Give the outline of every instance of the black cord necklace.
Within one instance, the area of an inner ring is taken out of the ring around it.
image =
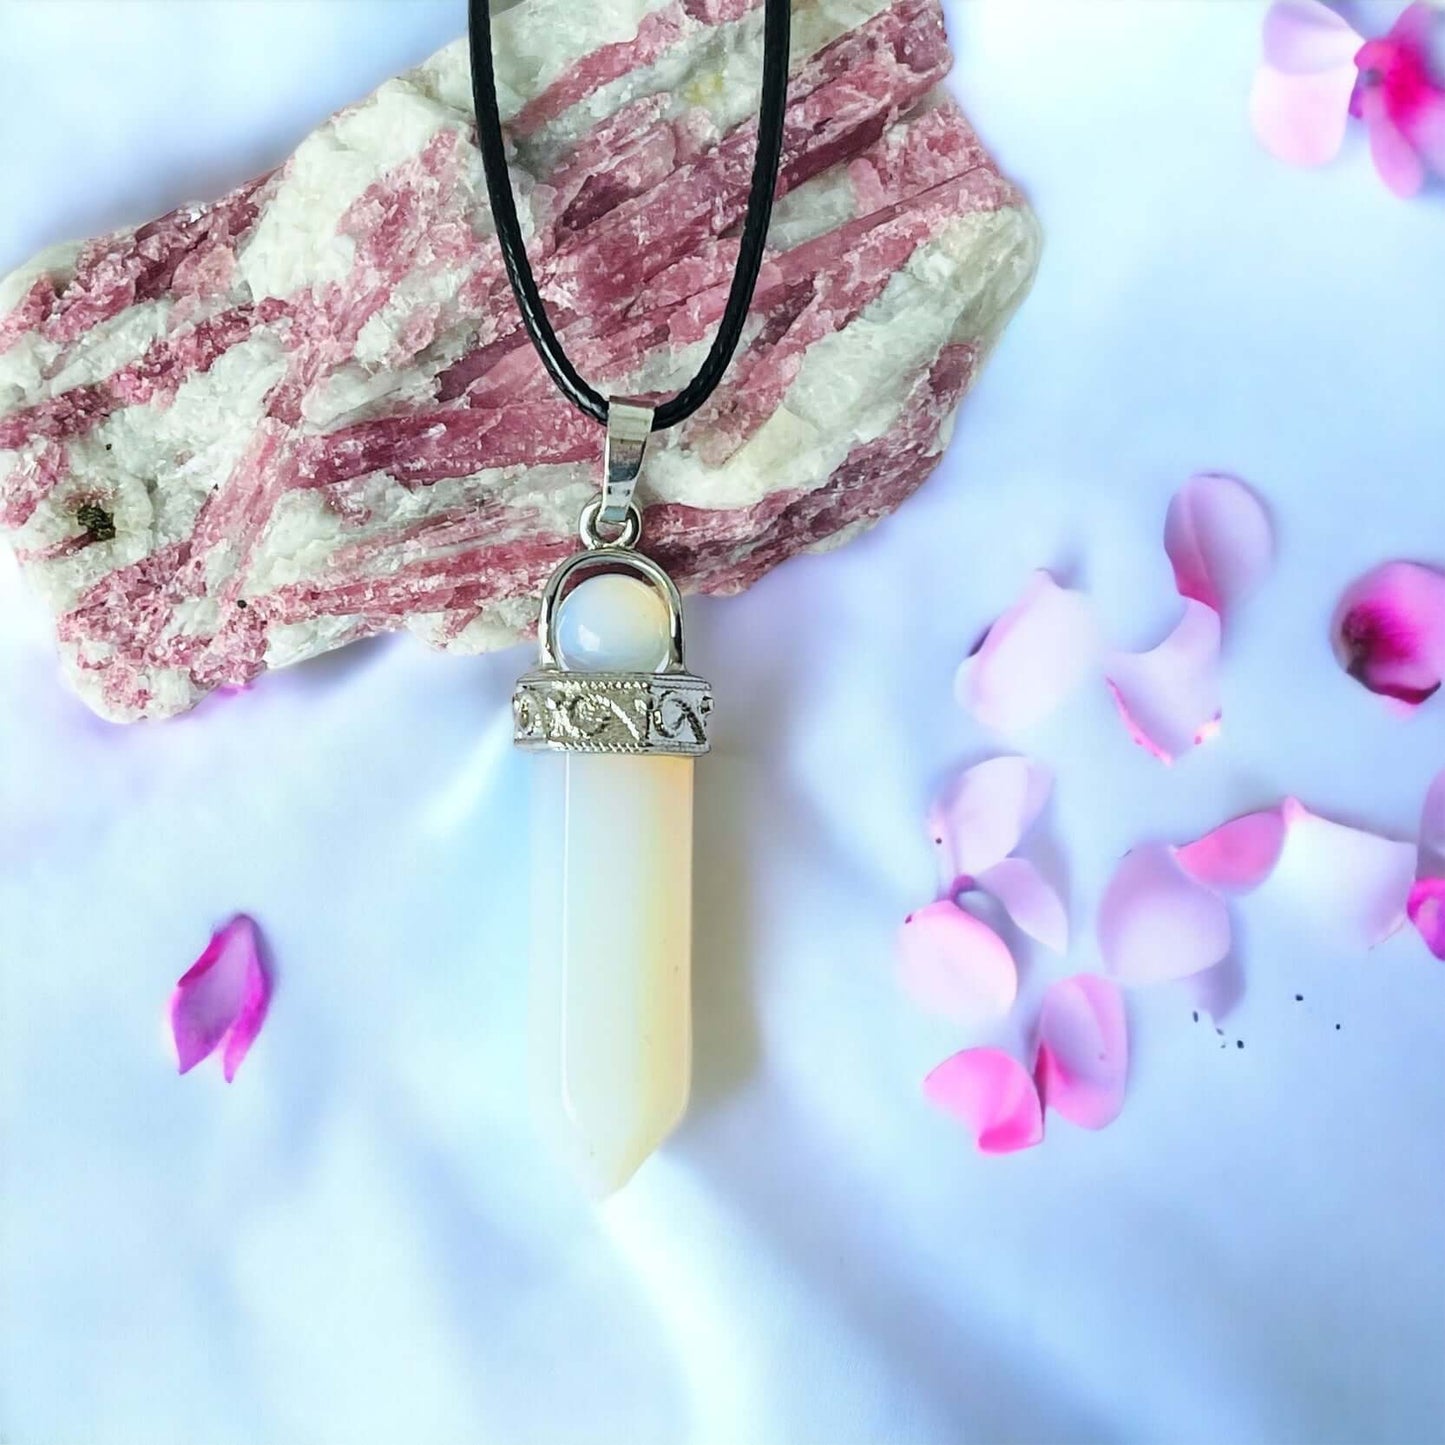
[[[549,374],[572,404],[607,427],[601,493],[582,508],[579,528],[583,549],[560,563],[542,589],[537,666],[519,680],[513,696],[514,742],[537,756],[533,818],[533,1110],[546,1135],[595,1195],[617,1189],[670,1131],[685,1110],[690,1084],[691,1023],[692,762],[709,748],[710,687],[684,665],[682,611],[678,588],[657,561],[637,550],[643,518],[632,498],[649,436],[690,416],[717,387],[739,342],[759,272],[779,167],[789,63],[789,0],[765,0],[763,77],[757,148],[737,261],[722,322],[699,372],[677,395],[657,406],[596,392],[571,365],[550,323],[527,260],[509,177],[496,96],[488,0],[470,0],[472,70],[479,139],[497,236],[524,324]]]
[[[779,167],[787,93],[790,27],[790,0],[765,0],[763,72],[757,144],[737,263],[720,328],[699,371],[680,392],[654,409],[650,429],[662,430],[686,419],[704,403],[720,382],[740,339],[761,265]],[[548,318],[526,254],[508,170],[494,74],[489,0],[469,0],[472,82],[480,148],[494,223],[504,262],[525,328],[552,378],[571,404],[601,423],[607,423],[610,400],[587,383],[568,359]]]

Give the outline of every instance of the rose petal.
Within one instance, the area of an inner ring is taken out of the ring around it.
[[[974,1048],[955,1054],[935,1067],[924,1079],[923,1089],[927,1099],[968,1126],[980,1151],[998,1155],[1038,1145],[1043,1136],[1042,1110],[1035,1084],[1021,1063],[997,1048]]]
[[[1227,955],[1232,942],[1228,910],[1220,897],[1181,871],[1168,845],[1153,843],[1138,847],[1123,858],[1101,901],[1097,925],[1100,950],[1110,975],[1128,986],[1188,977],[1214,965]]]
[[[1345,590],[1330,628],[1334,650],[1345,671],[1372,691],[1415,706],[1427,699],[1440,687],[1445,671],[1445,573],[1407,561],[1391,561],[1371,570]]]
[[[1219,614],[1206,604],[1186,598],[1184,616],[1171,634],[1152,650],[1140,654],[1116,653],[1109,659],[1107,682],[1121,715],[1134,740],[1162,762],[1169,763],[1183,753],[1217,734],[1221,712],[1218,669],[1221,634]]]
[[[899,977],[906,991],[922,1006],[966,1027],[1003,1016],[1012,1004],[1017,994],[1017,970],[1007,946],[989,926],[946,898],[909,914],[899,933]]]
[[[954,690],[961,705],[986,726],[1005,733],[1025,729],[1045,719],[1078,686],[1099,655],[1098,629],[1086,598],[1079,592],[1059,587],[1047,572],[1035,573],[1019,602],[992,625],[976,652],[960,667]]]
[[[1407,905],[1408,916],[1433,954],[1438,959],[1445,960],[1445,878],[1426,878],[1417,880],[1412,886]]]
[[[1052,1109],[1082,1128],[1099,1129],[1114,1121],[1123,1107],[1127,1077],[1128,1059],[1126,1014],[1120,989],[1111,979],[1085,974],[1055,982],[1045,993],[1041,1007],[1035,1078],[1043,1106]]]
[[[1420,830],[1420,865],[1422,873],[1445,869],[1445,770],[1434,779],[1428,790],[1422,810]]]
[[[1256,72],[1249,104],[1251,124],[1259,141],[1270,154],[1290,165],[1317,166],[1333,161],[1341,149],[1348,123],[1350,101],[1357,75],[1353,64],[1310,74],[1289,74],[1264,64]]]
[[[1402,198],[1410,198],[1421,190],[1425,182],[1426,170],[1423,160],[1390,114],[1383,86],[1371,86],[1359,92],[1359,111],[1367,126],[1372,160],[1379,175],[1393,193]]]
[[[177,984],[170,1001],[169,1014],[179,1068],[183,1075],[223,1044],[223,1074],[230,1083],[263,1024],[270,995],[270,981],[262,961],[258,932],[252,919],[238,914],[213,935],[204,952]]]
[[[1396,841],[1322,818],[1291,797],[1282,804],[1287,836],[1272,882],[1297,900],[1320,938],[1358,948],[1371,948],[1403,925],[1416,869],[1415,845]]]
[[[998,900],[1018,928],[1058,954],[1066,954],[1068,947],[1068,920],[1063,904],[1057,893],[1030,861],[1020,858],[1006,858],[978,876],[977,883],[980,888]]]
[[[1262,502],[1248,486],[1230,475],[1200,474],[1190,478],[1171,500],[1165,523],[1165,549],[1173,567],[1177,587],[1182,596],[1202,602],[1221,614],[1263,578],[1273,561],[1273,538],[1270,520]]]
[[[928,827],[939,856],[941,882],[947,890],[970,886],[972,879],[1009,855],[1045,805],[1052,787],[1052,775],[1046,767],[1022,756],[1005,756],[987,760],[965,771],[950,785],[930,809]]]
[[[1291,74],[1303,74],[1353,65],[1354,57],[1362,42],[1362,37],[1338,12],[1317,0],[1278,0],[1267,11],[1263,24],[1263,52],[1265,62],[1278,70]]]
[[[1210,888],[1231,893],[1245,893],[1257,887],[1269,877],[1278,862],[1285,840],[1285,822],[1280,810],[1276,808],[1243,815],[1223,824],[1195,841],[1176,849],[1173,857],[1187,875]]]

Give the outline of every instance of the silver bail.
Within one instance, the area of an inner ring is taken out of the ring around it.
[[[598,518],[603,526],[619,530],[626,525],[633,508],[633,498],[653,420],[654,409],[650,406],[623,398],[609,397],[602,502]]]

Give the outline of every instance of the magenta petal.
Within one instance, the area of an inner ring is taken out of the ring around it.
[[[1270,154],[1292,166],[1319,166],[1334,160],[1341,149],[1348,124],[1350,102],[1356,79],[1355,67],[1351,64],[1312,74],[1288,74],[1267,64],[1257,69],[1249,103],[1251,125],[1259,141]]]
[[[183,1075],[223,1044],[223,1073],[228,1082],[232,1080],[264,1021],[270,993],[270,981],[261,958],[259,935],[252,919],[238,914],[214,934],[203,953],[177,984],[170,1001],[169,1014],[179,1067]]]
[[[1001,1017],[1013,1003],[1017,992],[1017,969],[1007,946],[989,926],[947,898],[909,914],[899,933],[900,982],[911,997],[923,1007],[966,1027]]]
[[[1231,945],[1231,928],[1227,909],[1220,897],[1185,874],[1176,863],[1171,848],[1162,844],[1145,844],[1126,854],[1107,888],[1100,905],[1097,925],[1100,950],[1110,975],[1128,986],[1189,977],[1223,960]]]
[[[1372,160],[1379,175],[1393,193],[1402,198],[1411,198],[1422,189],[1426,176],[1425,163],[1390,113],[1383,87],[1371,86],[1358,92],[1359,111],[1367,126]]]
[[[1054,982],[1044,994],[1039,1021],[1039,1050],[1034,1073],[1042,1104],[1083,1128],[1099,1129],[1114,1121],[1123,1107],[1128,1067],[1127,1020],[1122,996],[1116,983],[1097,975],[1084,974]]]
[[[1319,0],[1277,0],[1267,11],[1263,25],[1263,52],[1265,62],[1276,69],[1291,74],[1305,74],[1353,65],[1354,57],[1362,42],[1362,37],[1340,14]]]
[[[1243,815],[1223,824],[1195,841],[1175,850],[1175,860],[1187,875],[1210,888],[1231,893],[1245,893],[1257,887],[1269,877],[1278,862],[1285,840],[1285,821],[1278,808]]]
[[[1330,630],[1335,654],[1348,673],[1371,691],[1417,706],[1437,691],[1445,674],[1445,573],[1412,562],[1394,561],[1379,566],[1352,583],[1339,602]]]
[[[1424,878],[1416,881],[1412,886],[1407,905],[1408,916],[1431,951],[1437,959],[1445,960],[1445,878]]]
[[[1020,858],[1006,858],[980,874],[976,880],[979,887],[998,900],[1018,928],[1056,953],[1065,954],[1068,948],[1068,920],[1063,904],[1056,891],[1042,876],[1030,861]]]
[[[976,1048],[957,1053],[935,1067],[924,1079],[924,1095],[933,1103],[965,1124],[973,1135],[979,1151],[998,1155],[1038,1145],[1043,1136],[1042,1110],[1037,1090],[1024,1065],[997,1048]]]
[[[1221,634],[1219,613],[1203,603],[1187,598],[1183,619],[1157,647],[1142,654],[1116,653],[1109,659],[1107,682],[1131,737],[1140,745],[1165,764],[1217,734],[1220,716],[1219,661]]]
[[[1202,602],[1221,614],[1263,578],[1273,559],[1273,533],[1268,515],[1258,496],[1240,480],[1223,474],[1200,474],[1190,478],[1171,500],[1165,523],[1165,549],[1173,567],[1177,587],[1182,596]]]
[[[1022,756],[1005,756],[987,760],[965,771],[947,788],[929,811],[928,828],[939,857],[943,888],[950,890],[993,866],[1011,853],[1046,803],[1052,787],[1052,775],[1046,767]]]
[[[1098,630],[1087,599],[1081,593],[1059,587],[1047,572],[1035,572],[1021,600],[995,622],[974,654],[961,665],[954,687],[958,700],[980,723],[1004,734],[1025,729],[1046,719],[1079,684],[1099,656]]]
[[[1318,816],[1291,797],[1282,804],[1287,837],[1272,881],[1298,902],[1318,938],[1349,947],[1369,949],[1393,933],[1405,922],[1409,896],[1416,872],[1417,852],[1413,844],[1392,840]]]

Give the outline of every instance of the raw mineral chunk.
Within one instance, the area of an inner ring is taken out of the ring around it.
[[[209,205],[192,205],[133,230],[49,251],[0,284],[0,527],[52,612],[67,674],[93,709],[118,721],[177,714],[211,691],[377,632],[406,627],[439,646],[469,653],[510,643],[530,624],[547,571],[574,547],[576,515],[597,486],[602,431],[557,396],[520,329],[493,232],[475,139],[465,42],[458,42],[322,125],[281,167]],[[938,0],[797,0],[790,97],[777,212],[748,330],[726,382],[703,412],[654,441],[644,473],[645,543],[688,590],[734,593],[792,554],[842,542],[898,505],[925,479],[946,443],[957,404],[1032,278],[1039,240],[1033,217],[938,84],[951,65]],[[498,73],[529,249],[567,351],[599,388],[621,394],[668,393],[688,379],[712,338],[730,279],[753,153],[762,34],[759,0],[530,0],[497,18]]]

